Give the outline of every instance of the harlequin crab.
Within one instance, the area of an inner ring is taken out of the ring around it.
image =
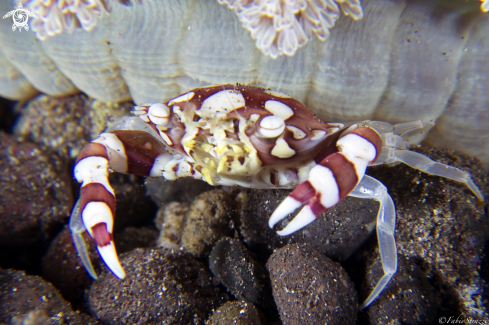
[[[366,307],[380,294],[397,269],[397,254],[394,233],[396,214],[395,206],[384,185],[365,173],[367,166],[401,162],[427,173],[444,177],[464,183],[482,201],[483,196],[467,172],[434,161],[423,155],[406,149],[409,144],[409,135],[417,132],[430,125],[421,121],[393,125],[384,122],[366,121],[346,126],[340,123],[327,123],[315,117],[303,104],[287,95],[267,89],[237,84],[213,86],[194,89],[166,103],[135,105],[134,116],[123,118],[82,149],[74,169],[75,178],[81,183],[81,193],[70,220],[70,226],[76,247],[85,267],[92,277],[98,278],[88,257],[87,249],[81,235],[86,230],[96,243],[100,256],[115,276],[124,279],[125,273],[119,262],[112,237],[115,202],[114,191],[108,181],[109,171],[149,176],[157,176],[172,180],[181,177],[190,177],[203,180],[212,185],[238,185],[251,188],[295,188],[273,213],[269,220],[270,228],[303,205],[302,209],[283,230],[277,231],[279,235],[286,236],[306,226],[347,195],[380,201],[376,229],[384,274],[361,307]]]

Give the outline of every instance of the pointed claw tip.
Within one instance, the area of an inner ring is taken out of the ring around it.
[[[121,265],[117,255],[113,241],[109,241],[111,242],[107,245],[102,247],[98,246],[97,248],[102,259],[106,265],[113,274],[120,279],[125,279],[125,272]]]
[[[274,226],[279,222],[285,218],[291,213],[292,213],[298,208],[302,205],[302,203],[289,196],[285,198],[275,210],[272,214],[269,220],[269,226],[272,230]]]
[[[303,228],[308,225],[316,219],[316,215],[312,211],[310,206],[306,205],[302,209],[297,216],[296,216],[289,222],[285,228],[280,231],[277,231],[277,234],[281,236],[286,236],[291,234]]]
[[[121,266],[120,270],[118,270],[118,273],[114,273],[116,276],[117,277],[122,280],[123,279],[127,276],[126,275],[124,269],[123,270]]]
[[[371,305],[375,299],[376,298],[372,299],[371,300],[369,296],[368,299],[363,302],[359,307],[360,310],[363,310]]]
[[[273,229],[276,224],[278,221],[279,220],[275,221],[271,219],[273,218],[270,218],[268,224],[270,229]]]
[[[275,232],[280,236],[287,236],[293,233],[294,232],[286,231],[284,230],[286,229],[279,231]]]

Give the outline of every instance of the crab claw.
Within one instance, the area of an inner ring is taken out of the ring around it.
[[[81,218],[80,207],[80,200],[78,200],[75,205],[72,212],[70,219],[69,226],[76,249],[81,260],[83,265],[92,278],[98,279],[97,275],[90,260],[87,247],[85,242],[81,234],[85,231],[85,227],[82,222]]]
[[[322,165],[316,165],[311,170],[307,181],[303,182],[295,189],[288,196],[277,208],[272,215],[269,221],[270,229],[278,222],[294,211],[303,204],[306,204],[297,216],[282,230],[276,233],[282,236],[286,236],[306,226],[315,220],[322,213],[339,202],[340,198],[340,191],[333,173],[330,169]]]
[[[115,248],[112,235],[113,221],[111,210],[105,202],[88,202],[82,212],[82,221],[90,235],[94,240],[97,246],[98,251],[103,261],[112,272],[116,276],[121,279],[125,278],[125,273],[119,261]]]
[[[279,231],[277,231],[277,234],[281,236],[286,236],[291,234],[301,229],[306,226],[312,222],[316,219],[316,215],[312,212],[311,206],[307,205],[303,207],[303,208],[297,216],[290,222],[287,225],[283,230]]]
[[[99,254],[104,262],[114,275],[121,279],[125,278],[125,273],[118,259],[111,233],[107,229],[112,227],[112,222],[97,222],[97,220],[102,220],[106,219],[108,210],[104,206],[106,204],[99,202],[92,202],[86,205],[82,213],[80,210],[80,200],[78,200],[73,210],[70,220],[69,226],[72,233],[72,237],[79,256],[85,268],[92,278],[97,279],[98,277],[90,260],[86,244],[81,234],[87,230],[96,243]],[[86,222],[82,221],[85,215],[89,215],[95,209],[99,209],[98,215],[88,216]],[[94,226],[89,226],[95,222]]]
[[[97,246],[98,251],[104,262],[114,275],[121,279],[125,278],[125,273],[119,261],[115,248],[113,241],[110,241],[107,245],[103,246]]]
[[[275,224],[284,219],[288,215],[307,202],[307,203],[297,216],[282,230],[276,232],[281,236],[286,236],[306,226],[315,220],[317,216],[326,210],[317,199],[318,197],[318,192],[311,183],[310,181],[305,181],[298,186],[295,190],[290,193],[288,197],[283,200],[273,213],[269,220],[269,227],[274,228]]]
[[[284,199],[276,209],[271,216],[269,220],[269,227],[272,229],[278,222],[282,220],[289,214],[293,212],[302,205],[302,203],[298,201],[289,195],[289,196]]]
[[[113,217],[115,213],[115,196],[113,188],[110,185],[108,179],[109,161],[106,149],[102,144],[92,142],[85,147],[80,154],[74,169],[74,173],[77,180],[82,183],[80,197],[73,211],[70,222],[70,226],[75,244],[83,264],[92,277],[96,279],[97,277],[89,258],[86,246],[81,235],[82,232],[86,230],[96,243],[99,254],[107,266],[117,277],[121,279],[125,277],[125,273],[120,264],[118,259],[113,240],[112,232],[113,226]]]

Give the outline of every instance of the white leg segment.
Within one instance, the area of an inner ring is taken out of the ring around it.
[[[335,205],[340,201],[340,193],[338,185],[336,181],[335,177],[330,169],[321,165],[315,165],[311,170],[308,179],[311,185],[317,191],[321,193],[321,198],[320,200],[322,205],[327,208],[333,207]],[[298,218],[299,216],[295,217]]]
[[[99,223],[105,223],[109,233],[112,233],[113,227],[113,218],[112,213],[108,205],[104,202],[90,202],[85,205],[82,214],[82,220],[87,230],[93,238],[93,234],[90,228]]]
[[[388,193],[386,187],[379,181],[367,175],[365,175],[361,181],[349,195],[355,197],[373,199],[379,201],[380,205],[377,217],[376,228],[379,247],[384,274],[378,282],[370,294],[360,308],[365,308],[371,304],[380,294],[397,270],[397,250],[394,235],[396,216],[396,210],[392,199]]]
[[[470,174],[455,167],[436,162],[424,155],[413,151],[405,150],[399,150],[392,148],[382,148],[382,156],[385,152],[384,162],[378,160],[376,164],[388,163],[392,164],[397,162],[401,162],[413,168],[429,174],[446,178],[463,183],[469,188],[480,201],[484,201],[484,197],[480,190],[470,177]]]
[[[422,154],[407,150],[396,150],[395,153],[397,160],[411,167],[432,175],[440,176],[446,178],[460,182],[464,184],[476,195],[479,200],[484,201],[484,197],[471,178],[469,173],[463,171],[457,168],[434,161]]]
[[[459,169],[442,163],[436,162],[422,154],[408,150],[407,149],[411,143],[410,136],[416,136],[416,133],[420,133],[434,126],[432,122],[417,121],[397,124],[389,127],[389,123],[373,121],[369,121],[364,124],[377,130],[381,135],[383,143],[382,151],[376,161],[373,165],[402,163],[426,173],[446,178],[463,183],[474,193],[479,200],[484,201],[484,196],[471,178],[470,174]]]
[[[74,175],[78,182],[82,183],[82,187],[88,184],[93,183],[97,183],[103,185],[108,192],[114,195],[114,191],[109,183],[108,179],[108,175],[109,163],[106,158],[93,156],[94,157],[87,157],[83,159],[76,163],[74,170]]]

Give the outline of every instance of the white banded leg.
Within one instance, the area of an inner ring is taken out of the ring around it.
[[[388,193],[386,187],[379,181],[367,175],[365,175],[361,181],[349,195],[354,197],[372,199],[379,201],[380,205],[376,223],[376,231],[384,274],[375,286],[373,290],[360,307],[362,309],[367,307],[378,297],[397,270],[397,250],[394,235],[396,216],[396,210],[392,199]]]

